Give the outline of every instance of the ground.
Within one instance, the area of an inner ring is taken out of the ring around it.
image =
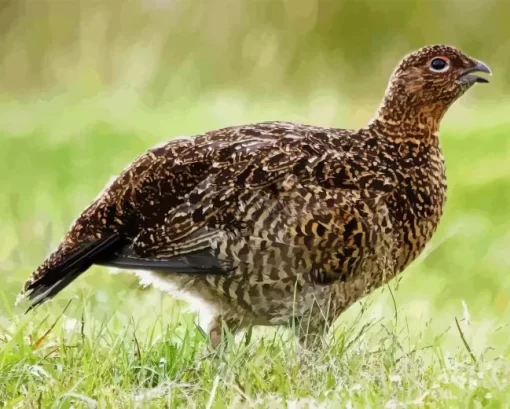
[[[427,252],[398,279],[355,305],[337,321],[333,332],[325,337],[328,346],[314,353],[297,347],[289,331],[260,328],[230,343],[229,349],[212,353],[196,323],[196,315],[168,296],[152,289],[141,290],[131,274],[109,275],[106,269],[93,268],[50,302],[28,315],[13,303],[24,280],[53,247],[72,220],[112,176],[146,148],[171,137],[250,121],[280,119],[354,127],[376,106],[360,107],[354,120],[335,98],[322,98],[323,110],[305,103],[294,106],[269,103],[254,105],[226,96],[191,104],[186,102],[149,111],[123,105],[120,99],[73,101],[54,99],[36,104],[0,105],[0,173],[1,177],[0,230],[0,406],[19,408],[144,407],[251,408],[399,408],[403,407],[474,408],[507,408],[510,394],[509,336],[510,266],[510,140],[506,106],[478,106],[475,99],[457,107],[445,117],[441,138],[447,160],[449,191],[445,217]]]

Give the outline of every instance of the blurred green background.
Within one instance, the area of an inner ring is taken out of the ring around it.
[[[6,329],[19,311],[11,307],[24,279],[56,245],[71,222],[112,176],[118,174],[134,157],[155,144],[178,135],[189,135],[228,125],[265,120],[291,120],[327,126],[361,127],[376,109],[392,70],[404,54],[430,43],[448,43],[489,64],[495,73],[489,85],[476,87],[455,104],[443,121],[441,138],[447,162],[449,193],[445,217],[427,252],[406,271],[395,295],[398,307],[417,329],[429,319],[439,332],[449,327],[455,316],[466,317],[463,299],[471,316],[470,341],[478,352],[492,345],[506,345],[510,332],[505,327],[510,309],[510,102],[509,98],[510,2],[494,0],[401,1],[237,0],[110,0],[1,0],[0,5],[0,235],[0,324]],[[112,313],[141,314],[152,306],[129,275],[112,276],[95,267],[44,308],[59,309],[76,294]],[[381,289],[372,296],[372,316],[392,315],[389,293]],[[80,306],[77,302],[72,313],[79,316]]]

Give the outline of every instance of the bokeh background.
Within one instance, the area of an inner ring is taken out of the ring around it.
[[[494,346],[498,354],[507,355],[510,330],[506,327],[510,310],[510,84],[510,40],[510,3],[496,0],[395,1],[257,0],[136,0],[0,0],[0,332],[9,328],[22,312],[12,306],[24,279],[56,245],[75,216],[94,198],[108,180],[145,149],[178,135],[190,135],[224,126],[264,120],[291,120],[327,126],[361,127],[374,112],[394,66],[404,54],[430,43],[448,43],[489,64],[494,73],[490,85],[476,86],[451,109],[443,121],[441,138],[447,162],[449,193],[445,217],[427,252],[405,272],[394,295],[401,316],[408,320],[413,333],[428,325],[437,333],[449,330],[457,317],[466,319],[466,335],[477,353]],[[65,314],[80,316],[81,300],[101,318],[106,312],[128,322],[130,315],[150,317],[156,310],[170,316],[176,304],[158,292],[142,291],[130,275],[108,275],[105,269],[94,268],[35,314],[61,310],[71,296],[80,298]],[[370,316],[392,317],[393,302],[387,289],[372,294]],[[457,332],[450,331],[452,348],[461,345]]]

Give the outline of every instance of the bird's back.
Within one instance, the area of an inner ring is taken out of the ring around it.
[[[362,186],[357,186],[359,173],[368,169],[349,153],[350,146],[358,142],[353,131],[323,128],[285,122],[268,122],[252,125],[226,128],[190,138],[176,139],[150,150],[138,158],[104,189],[102,193],[75,221],[57,249],[33,274],[25,285],[25,289],[36,302],[41,302],[55,294],[92,264],[108,264],[123,267],[155,267],[192,273],[198,271],[205,273],[221,271],[225,263],[210,255],[212,239],[247,231],[246,225],[265,217],[267,213],[257,214],[264,205],[262,200],[291,208],[296,199],[281,194],[288,184],[297,183],[310,187],[317,183],[318,187],[327,190],[335,186],[347,190],[341,195],[347,198],[360,187],[370,190],[370,183],[377,179],[388,182],[376,173],[368,175]],[[313,193],[308,192],[307,201]]]

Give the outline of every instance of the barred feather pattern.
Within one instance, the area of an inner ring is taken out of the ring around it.
[[[444,161],[438,139],[439,122],[449,106],[466,90],[465,84],[454,92],[444,92],[445,78],[437,82],[439,97],[431,102],[414,94],[421,86],[429,96],[435,84],[423,67],[423,85],[417,72],[436,54],[448,54],[451,61],[469,61],[457,50],[443,46],[433,46],[409,55],[396,70],[377,114],[366,127],[356,130],[329,128],[279,121],[229,127],[188,138],[178,138],[147,151],[124,170],[74,222],[58,247],[27,280],[24,290],[33,307],[52,297],[93,264],[127,267],[132,266],[152,271],[139,276],[167,283],[173,288],[199,298],[215,311],[214,329],[223,321],[234,330],[253,325],[280,325],[309,318],[316,331],[330,323],[351,304],[397,275],[419,255],[436,230],[446,198],[446,179]],[[458,77],[451,73],[451,83]]]

